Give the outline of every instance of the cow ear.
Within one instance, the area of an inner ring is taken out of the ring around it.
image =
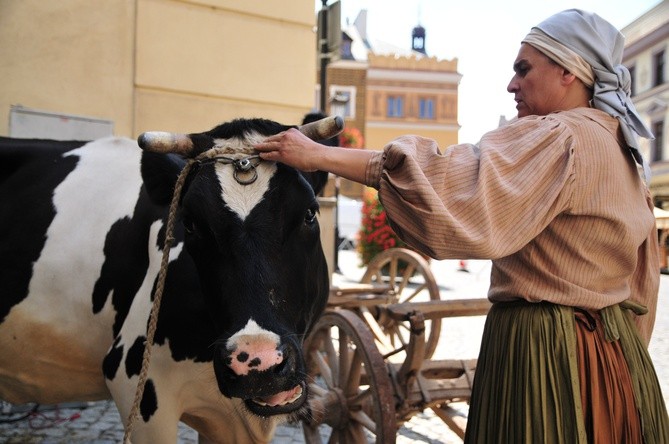
[[[145,188],[152,202],[159,205],[169,205],[172,198],[176,181],[186,162],[183,158],[175,154],[166,154],[143,151],[141,163],[141,173]]]
[[[314,171],[316,172],[302,172],[302,174],[309,183],[314,191],[315,195],[320,196],[328,180],[328,172]]]

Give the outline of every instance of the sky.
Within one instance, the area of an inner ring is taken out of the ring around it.
[[[553,14],[569,8],[577,8],[597,13],[620,30],[661,2],[661,0],[587,0],[575,1],[553,0],[466,0],[457,2],[452,0],[341,0],[342,27],[346,26],[346,21],[353,22],[361,9],[367,9],[367,34],[371,39],[384,41],[406,49],[411,48],[411,31],[418,23],[426,29],[425,47],[428,55],[443,59],[458,58],[458,72],[463,75],[459,87],[459,99],[458,120],[461,126],[458,141],[476,143],[484,133],[497,127],[502,114],[508,119],[517,115],[512,95],[505,90],[513,74],[512,67],[521,41],[531,28]],[[322,0],[315,0],[316,11],[322,7]]]

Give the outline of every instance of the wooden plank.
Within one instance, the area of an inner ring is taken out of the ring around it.
[[[473,316],[486,315],[492,305],[487,298],[479,298],[475,299],[431,300],[433,301],[392,304],[384,307],[392,318],[398,320],[403,320],[411,313],[417,311],[421,311],[426,319],[434,319],[450,317]]]

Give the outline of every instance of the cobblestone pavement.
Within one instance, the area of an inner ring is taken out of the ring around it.
[[[38,411],[30,413],[30,406],[11,406],[0,403],[0,442],[10,444],[68,444],[72,443],[103,444],[121,443],[123,436],[123,430],[118,412],[111,400],[93,403],[65,404],[54,406],[41,406]],[[488,261],[467,261],[468,272],[461,272],[459,261],[432,261],[431,268],[439,284],[443,299],[484,297],[488,284],[490,265]],[[455,358],[476,358],[484,321],[484,317],[442,320],[441,337],[434,359]],[[649,349],[655,364],[665,397],[669,406],[669,276],[662,275],[655,331]],[[415,416],[400,429],[397,436],[397,443],[402,444],[418,443],[447,444],[463,442],[440,420],[429,410]],[[343,281],[359,282],[363,271],[357,267],[357,258],[353,252],[340,252],[339,263],[342,273],[334,276]],[[288,424],[279,428],[272,443],[277,444],[295,444],[304,443],[301,426]],[[197,434],[187,426],[180,424],[178,444],[197,444]],[[466,405],[460,405],[460,409],[466,416]],[[21,412],[15,412],[21,408],[29,410]],[[14,422],[7,421],[24,417]]]

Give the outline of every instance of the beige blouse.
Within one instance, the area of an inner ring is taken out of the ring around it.
[[[545,301],[596,310],[631,298],[647,307],[650,313],[637,319],[641,334],[648,342],[654,322],[659,283],[659,251],[652,200],[633,159],[623,142],[617,120],[596,109],[581,108],[543,116],[525,117],[486,134],[477,145],[463,144],[448,147],[442,155],[434,141],[416,136],[401,136],[372,157],[367,166],[366,184],[377,188],[394,230],[410,245],[436,259],[456,259],[479,258],[492,259],[491,284],[488,295],[491,301],[507,301],[521,298],[531,301]]]

